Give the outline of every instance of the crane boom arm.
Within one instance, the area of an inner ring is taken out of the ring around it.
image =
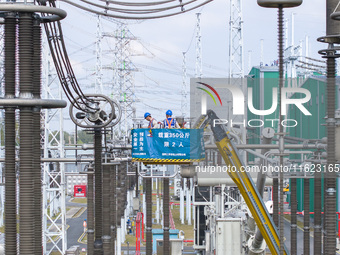
[[[229,135],[224,129],[222,125],[215,125],[214,119],[218,119],[216,113],[211,110],[207,110],[207,119],[210,123],[211,129],[214,135],[215,141],[221,155],[228,166],[233,166],[232,168],[228,168],[228,173],[237,186],[254,218],[254,219],[272,254],[280,254],[280,240],[278,232],[272,219],[265,206],[262,198],[259,194],[257,189],[248,172],[245,168]],[[286,246],[284,254],[288,255],[289,253]]]

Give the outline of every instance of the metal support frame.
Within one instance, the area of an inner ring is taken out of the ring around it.
[[[177,175],[178,171],[178,168],[175,168],[175,170],[173,174],[172,175],[168,175],[166,174],[166,170],[165,165],[162,166],[163,170],[158,169],[161,167],[153,167],[153,165],[152,164],[150,170],[146,171],[140,171],[144,169],[138,169],[138,174],[143,178],[147,179],[152,178],[150,179],[157,178],[173,178]]]
[[[96,48],[96,69],[95,67],[96,72],[95,89],[95,93],[98,94],[102,94],[104,90],[103,91],[102,75],[103,77],[102,70],[102,39],[103,37],[102,32],[101,21],[101,17],[99,14],[97,17],[97,30],[96,35],[97,33]]]
[[[65,170],[64,163],[60,161],[58,171],[55,164],[51,163],[44,163],[43,166],[43,252],[48,255],[55,249],[62,253],[65,253],[67,249],[66,214],[65,179]],[[44,143],[44,158],[65,158],[63,124],[63,109],[45,109],[42,116],[44,120],[44,134],[42,139]],[[45,42],[43,49],[44,58],[43,69],[43,93],[45,99],[62,99],[62,90],[57,82],[57,75],[53,67],[47,42]]]
[[[229,39],[229,78],[242,78],[244,75],[244,67],[243,44],[243,27],[242,4],[242,0],[230,0],[230,11],[229,34],[230,32]]]
[[[243,39],[243,25],[242,4],[242,0],[230,0],[230,10],[229,33],[229,74],[230,82],[235,85],[241,88],[244,93],[246,92],[246,85],[243,81],[244,73],[244,62]],[[237,121],[242,122],[243,119],[232,115],[233,110],[231,101],[232,99],[231,95],[228,95],[228,113],[228,118]],[[246,143],[246,127],[241,125],[240,130],[240,136],[243,143]],[[243,152],[241,155],[244,162],[246,162],[246,153]],[[247,119],[246,114],[242,118]]]
[[[195,77],[198,78],[202,78],[202,71],[203,73],[202,66],[202,49],[201,36],[201,32],[200,21],[201,13],[196,13],[197,20],[196,25],[196,52],[195,71]]]
[[[115,36],[114,37],[116,41],[115,54],[115,63],[114,72],[115,76],[114,79],[116,83],[113,93],[118,92],[117,98],[121,104],[122,108],[123,121],[117,125],[118,129],[114,129],[118,132],[118,137],[127,136],[128,131],[132,126],[131,120],[136,118],[135,99],[135,94],[133,78],[133,73],[136,69],[133,65],[131,61],[131,55],[130,44],[132,40],[135,40],[135,37],[131,34],[126,23],[120,22],[115,32]]]
[[[182,68],[183,72],[182,79],[181,99],[181,113],[184,118],[186,116],[188,112],[187,113],[188,108],[187,97],[188,92],[187,91],[187,76],[186,59],[186,52],[183,52],[183,61]]]
[[[169,201],[170,197],[169,190],[169,178],[164,178],[166,179],[163,179],[163,216],[163,254],[166,255],[170,255],[170,242],[169,233],[170,235],[169,229],[170,231],[169,224],[169,216],[170,216],[169,212],[170,208]]]

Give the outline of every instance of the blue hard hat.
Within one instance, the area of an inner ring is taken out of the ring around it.
[[[144,119],[145,118],[149,116],[150,116],[152,115],[148,112],[147,111],[144,115]]]
[[[169,109],[166,113],[166,115],[172,116],[172,111],[170,110]]]

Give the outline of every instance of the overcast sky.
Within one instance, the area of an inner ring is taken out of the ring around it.
[[[172,109],[175,115],[180,115],[181,92],[182,78],[182,52],[187,52],[188,87],[190,76],[194,76],[195,62],[195,45],[196,13],[201,12],[202,55],[203,63],[203,77],[228,77],[229,49],[229,0],[214,0],[214,1],[195,11],[168,18],[140,22],[134,21],[128,21],[131,33],[139,39],[132,42],[132,60],[138,69],[134,76],[136,94],[139,101],[136,104],[138,117],[142,117],[145,111],[150,111],[159,120],[163,119],[165,110]],[[96,29],[97,19],[95,15],[77,9],[65,3],[60,3],[60,7],[68,12],[68,16],[62,22],[67,48],[77,76],[85,90],[93,92],[93,86],[95,79],[94,71],[96,62],[95,53]],[[249,50],[251,53],[251,66],[260,65],[260,40],[264,39],[264,63],[268,64],[277,59],[277,9],[260,8],[254,0],[243,0],[244,67],[246,73],[248,69]],[[316,52],[326,46],[315,41],[319,37],[325,35],[325,11],[326,1],[318,0],[305,0],[300,7],[285,10],[285,18],[291,20],[291,14],[295,12],[295,45],[309,37],[310,45],[309,55],[314,58],[322,59]],[[114,49],[113,39],[105,38],[102,45],[103,49],[103,65],[112,64],[113,56],[109,51]],[[115,22],[102,19],[103,32],[113,32],[117,26]],[[106,70],[104,74],[104,83],[111,82],[112,71]],[[291,36],[291,24],[289,24],[289,44]],[[150,70],[156,68],[161,71]],[[303,49],[303,55],[307,55]],[[161,108],[159,111],[153,108]]]

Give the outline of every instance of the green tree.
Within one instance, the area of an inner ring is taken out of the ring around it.
[[[78,144],[82,144],[93,143],[94,136],[92,135],[94,134],[89,134],[87,131],[83,130],[79,131],[78,132]]]

